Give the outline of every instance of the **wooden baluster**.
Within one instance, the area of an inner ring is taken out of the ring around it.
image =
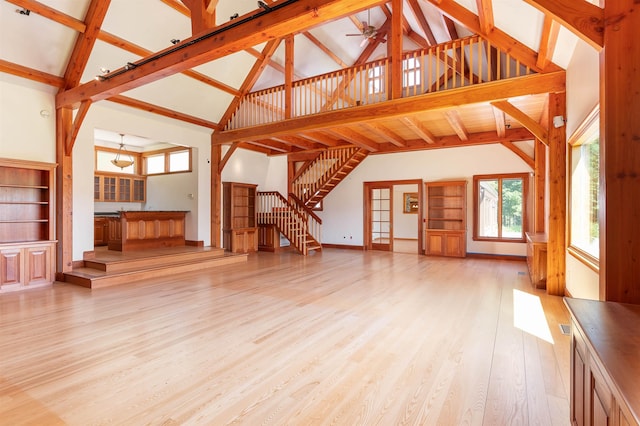
[[[466,65],[465,58],[465,40],[463,39],[461,40],[460,55],[460,87],[464,87],[465,85],[465,63]],[[471,71],[472,63],[470,62],[471,63],[470,70],[470,74],[469,78],[471,78]]]

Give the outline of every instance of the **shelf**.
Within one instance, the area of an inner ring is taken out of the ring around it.
[[[33,189],[46,190],[50,188],[48,186],[34,185],[26,185],[10,184],[6,184],[0,183],[0,187],[8,188],[29,189]]]

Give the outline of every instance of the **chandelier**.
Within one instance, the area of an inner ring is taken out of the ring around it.
[[[110,162],[117,167],[123,168],[131,166],[134,162],[134,160],[130,153],[125,149],[123,141],[124,134],[120,134],[121,139],[120,146],[115,158]],[[120,158],[124,155],[128,156],[129,159]]]

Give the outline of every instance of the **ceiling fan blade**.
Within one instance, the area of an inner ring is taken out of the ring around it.
[[[355,36],[362,37],[362,34],[345,34],[345,36]]]
[[[366,38],[364,38],[360,44],[360,47],[364,47],[366,44],[370,39]]]

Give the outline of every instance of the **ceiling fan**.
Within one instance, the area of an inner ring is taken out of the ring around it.
[[[355,34],[345,34],[345,36],[359,36],[364,38],[360,45],[361,47],[365,45],[367,41],[371,41],[375,39],[378,33],[378,29],[370,24],[371,21],[370,16],[370,8],[368,11],[368,16],[367,21],[362,21],[361,33]]]

